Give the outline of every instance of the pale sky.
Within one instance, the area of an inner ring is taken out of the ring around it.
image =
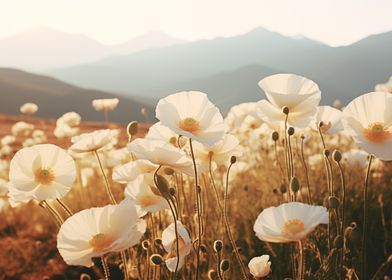
[[[149,31],[159,30],[180,38],[188,40],[193,40],[213,38],[219,36],[232,36],[245,33],[259,26],[288,35],[303,35],[335,46],[349,44],[371,34],[379,33],[392,30],[392,0],[292,0],[166,0],[56,0],[0,0],[0,38],[8,37],[23,31],[39,27],[48,27],[67,32],[85,34],[103,43],[113,44],[125,41]]]

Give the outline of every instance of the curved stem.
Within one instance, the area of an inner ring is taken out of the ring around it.
[[[39,203],[39,204],[41,207],[47,210],[49,214],[53,219],[58,227],[61,227],[63,220],[59,213],[53,208],[50,205],[47,201],[44,200]]]
[[[220,268],[221,258],[221,254],[220,252],[216,252],[217,258],[217,272],[219,280],[224,280],[221,269]]]
[[[69,207],[59,199],[57,198],[56,200],[68,215],[70,218],[73,214]]]
[[[367,233],[368,227],[367,223],[368,211],[368,189],[369,177],[371,168],[371,164],[373,159],[373,155],[370,155],[367,168],[365,180],[364,193],[364,206],[363,221],[363,225],[362,246],[362,253],[361,260],[362,264],[361,269],[361,279],[366,279],[367,271],[366,257],[367,245]]]
[[[196,162],[193,149],[192,141],[191,137],[189,140],[192,159],[194,167],[195,183],[195,189],[196,205],[196,209],[198,221],[198,236],[197,249],[197,253],[196,272],[195,279],[198,280],[199,276],[200,256],[200,251],[201,239],[202,235],[201,230],[202,226],[201,225],[201,219],[200,206],[201,202],[200,201],[198,180],[198,176]]]
[[[106,191],[112,204],[117,204],[117,203],[112,192],[110,188],[109,182],[103,168],[98,152],[95,150],[94,152],[100,168],[103,178],[104,178]]]
[[[246,272],[246,270],[239,254],[238,249],[235,243],[231,230],[227,214],[228,191],[228,187],[229,173],[231,168],[233,164],[231,163],[228,168],[228,170],[226,176],[225,196],[224,199],[224,210],[223,212],[224,216],[224,220],[225,222],[228,235],[230,241],[234,250],[235,255],[238,263],[239,263],[241,270],[242,275],[244,279],[248,279]]]
[[[345,237],[344,233],[345,225],[345,191],[346,186],[345,183],[345,179],[343,169],[340,163],[341,162],[337,162],[339,169],[341,178],[342,194],[342,207],[341,212],[342,210],[341,226],[340,233],[343,239],[343,244],[345,244]],[[341,279],[344,279],[345,277],[343,269],[344,253],[344,246],[342,246],[341,258],[340,263],[340,275]]]

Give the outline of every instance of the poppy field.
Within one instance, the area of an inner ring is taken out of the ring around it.
[[[260,78],[260,101],[238,104],[225,115],[209,99],[207,93],[196,91],[184,91],[171,94],[157,101],[155,112],[141,111],[146,123],[129,120],[128,125],[110,123],[110,112],[116,109],[119,99],[92,99],[92,106],[102,113],[102,123],[85,123],[78,112],[67,112],[51,123],[33,117],[41,104],[28,103],[20,105],[21,117],[13,119],[2,131],[0,142],[0,247],[0,279],[7,279],[219,279],[296,279],[392,279],[392,84],[377,85],[374,92],[362,93],[346,105],[337,100],[330,106],[322,105],[322,90],[315,81],[293,74],[278,74]]]

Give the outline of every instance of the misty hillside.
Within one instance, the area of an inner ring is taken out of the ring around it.
[[[42,117],[51,117],[56,118],[69,111],[74,111],[80,114],[83,120],[90,120],[103,121],[103,113],[95,111],[91,105],[93,99],[100,98],[113,98],[118,97],[120,102],[116,110],[109,113],[110,120],[125,123],[134,120],[143,120],[140,114],[141,107],[147,107],[138,101],[123,96],[119,97],[117,95],[102,91],[83,89],[60,81],[46,76],[37,75],[15,69],[5,68],[0,68],[0,112],[8,114],[19,114],[19,107],[26,102],[34,102],[39,106],[39,110],[36,115]]]
[[[72,34],[47,28],[36,28],[4,39],[0,39],[0,67],[6,67],[19,68],[27,70],[41,70],[49,68],[69,66],[77,64],[90,62],[114,55],[127,54],[147,49],[164,47],[185,42],[159,31],[152,31],[122,43],[111,45],[103,44],[85,35]]]
[[[257,100],[263,96],[256,83],[262,78],[271,74],[290,72],[306,76],[318,83],[323,93],[322,103],[327,104],[338,98],[346,102],[365,92],[373,90],[374,85],[387,80],[392,74],[392,57],[389,50],[392,45],[392,32],[374,35],[348,46],[340,47],[332,47],[304,38],[291,38],[262,28],[258,28],[244,35],[194,42],[157,49],[143,51],[124,56],[111,57],[92,63],[52,70],[47,73],[58,78],[78,85],[125,93],[131,92],[147,98],[158,98],[170,93],[185,89],[204,90],[224,111],[236,103],[253,100]]]

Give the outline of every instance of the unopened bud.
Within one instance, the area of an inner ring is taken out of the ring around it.
[[[330,153],[331,152],[327,149],[325,149],[324,148],[323,153],[325,157],[329,157]]]
[[[148,240],[144,240],[142,243],[142,247],[144,250],[148,250],[148,249],[150,246],[150,242]]]
[[[287,188],[285,184],[281,184],[280,188],[280,192],[283,194],[285,194],[287,192]]]
[[[300,187],[300,183],[297,177],[293,176],[290,182],[290,184],[291,190],[295,193],[299,191]]]
[[[225,259],[221,261],[220,265],[220,269],[224,272],[228,270],[230,266],[230,264],[228,260],[226,259]]]
[[[79,279],[82,280],[91,280],[91,276],[85,273],[83,273],[81,274]]]
[[[287,131],[288,135],[290,136],[294,135],[295,131],[296,130],[292,127],[289,127]]]
[[[289,108],[285,106],[285,107],[282,108],[282,112],[287,115],[289,114]]]
[[[155,265],[161,265],[164,261],[161,255],[157,254],[152,254],[154,255],[151,255],[150,259],[151,263],[153,263]]]
[[[338,198],[334,196],[330,196],[328,199],[328,203],[329,207],[335,209],[339,207],[339,202]]]
[[[215,252],[220,252],[222,250],[223,246],[223,242],[220,240],[216,240],[214,243],[213,247]]]
[[[236,162],[236,156],[231,156],[230,160],[231,164],[235,164]]]
[[[167,180],[162,176],[158,174],[156,176],[156,181],[157,187],[162,195],[164,197],[170,194],[169,189],[169,184]]]
[[[342,158],[342,154],[337,150],[334,150],[333,154],[332,155],[333,159],[337,162],[340,162]]]
[[[164,172],[166,175],[170,175],[169,176],[174,174],[174,170],[171,168],[164,168]]]
[[[137,121],[134,121],[130,122],[127,126],[127,133],[129,137],[130,137],[137,134],[138,130],[138,123]]]
[[[279,139],[279,133],[276,131],[275,130],[272,134],[272,140],[274,141],[278,141]]]

